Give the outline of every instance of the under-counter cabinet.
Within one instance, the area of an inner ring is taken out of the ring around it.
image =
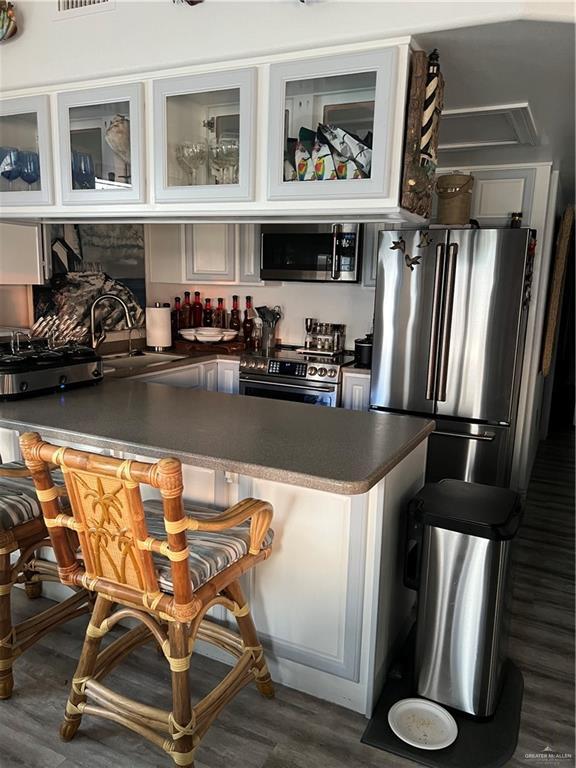
[[[49,102],[47,96],[34,96],[0,101],[0,206],[23,206],[50,205],[52,201],[52,172],[49,109]]]
[[[301,200],[346,198],[387,197],[392,193],[391,160],[399,52],[394,46],[380,50],[273,64],[270,69],[269,162],[269,198],[275,200]]]
[[[253,170],[254,158],[256,68],[249,68],[158,80],[154,81],[155,197],[158,202],[225,201],[248,200],[253,198],[254,176]]]
[[[232,394],[237,394],[239,390],[239,360],[225,360],[219,359],[198,363],[194,363],[169,371],[148,373],[132,378],[149,383],[165,384],[182,388],[203,390],[215,392],[217,391]]]
[[[142,85],[139,83],[93,89],[63,92],[58,95],[58,124],[63,204],[81,204],[144,202],[144,162]]]
[[[370,385],[371,379],[369,370],[347,369],[343,369],[342,398],[341,404],[343,408],[354,410],[368,410],[370,403]]]

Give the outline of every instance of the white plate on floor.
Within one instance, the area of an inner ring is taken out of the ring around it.
[[[430,750],[439,750],[447,747],[454,742],[458,734],[458,727],[452,715],[440,705],[424,699],[416,698],[407,698],[399,701],[390,708],[388,715],[388,722],[395,735],[408,744],[421,749]]]

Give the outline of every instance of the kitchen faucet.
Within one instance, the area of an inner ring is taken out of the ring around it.
[[[92,303],[90,311],[90,325],[91,343],[94,350],[107,338],[101,322],[101,332],[99,336],[96,336],[96,327],[95,310],[97,305],[102,301],[108,299],[117,301],[122,307],[124,311],[128,330],[128,355],[132,357],[132,330],[134,326],[130,316],[127,304],[119,296],[109,293],[101,295]]]

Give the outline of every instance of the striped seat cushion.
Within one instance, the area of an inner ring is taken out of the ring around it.
[[[18,477],[12,478],[0,476],[0,531],[8,531],[19,525],[41,516],[41,510],[32,479],[28,477]],[[25,467],[24,462],[11,462],[0,465],[4,469],[21,469]],[[51,473],[54,481],[59,484],[63,484],[63,477],[61,471],[57,470]]]
[[[193,589],[196,589],[248,553],[250,533],[250,521],[218,533],[191,531],[187,533],[190,552],[189,558],[190,566],[190,573]],[[166,536],[163,519],[163,509],[161,501],[149,500],[144,502],[149,535],[164,540]],[[171,570],[169,561],[161,555],[153,554],[154,560],[157,567],[160,588],[167,592],[173,592]],[[221,513],[221,510],[216,510],[194,506],[186,509],[187,514],[200,518],[209,518]],[[263,543],[263,548],[269,547],[273,539],[273,530],[269,529]]]

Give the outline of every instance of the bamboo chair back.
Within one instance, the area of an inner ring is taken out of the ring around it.
[[[20,439],[24,460],[32,475],[44,516],[54,547],[61,580],[107,594],[116,601],[143,606],[182,621],[190,620],[199,608],[193,596],[188,563],[189,554],[186,536],[187,522],[182,500],[183,485],[180,460],[167,457],[155,463],[122,460],[78,450],[56,446],[43,441],[38,433],[25,433]],[[166,540],[149,537],[140,489],[140,483],[159,489],[162,497]],[[58,507],[56,491],[49,470],[50,463],[62,469],[73,515],[62,514]],[[173,595],[160,590],[152,553],[156,553],[168,559],[172,570]],[[77,531],[83,562],[77,558],[66,529]]]

